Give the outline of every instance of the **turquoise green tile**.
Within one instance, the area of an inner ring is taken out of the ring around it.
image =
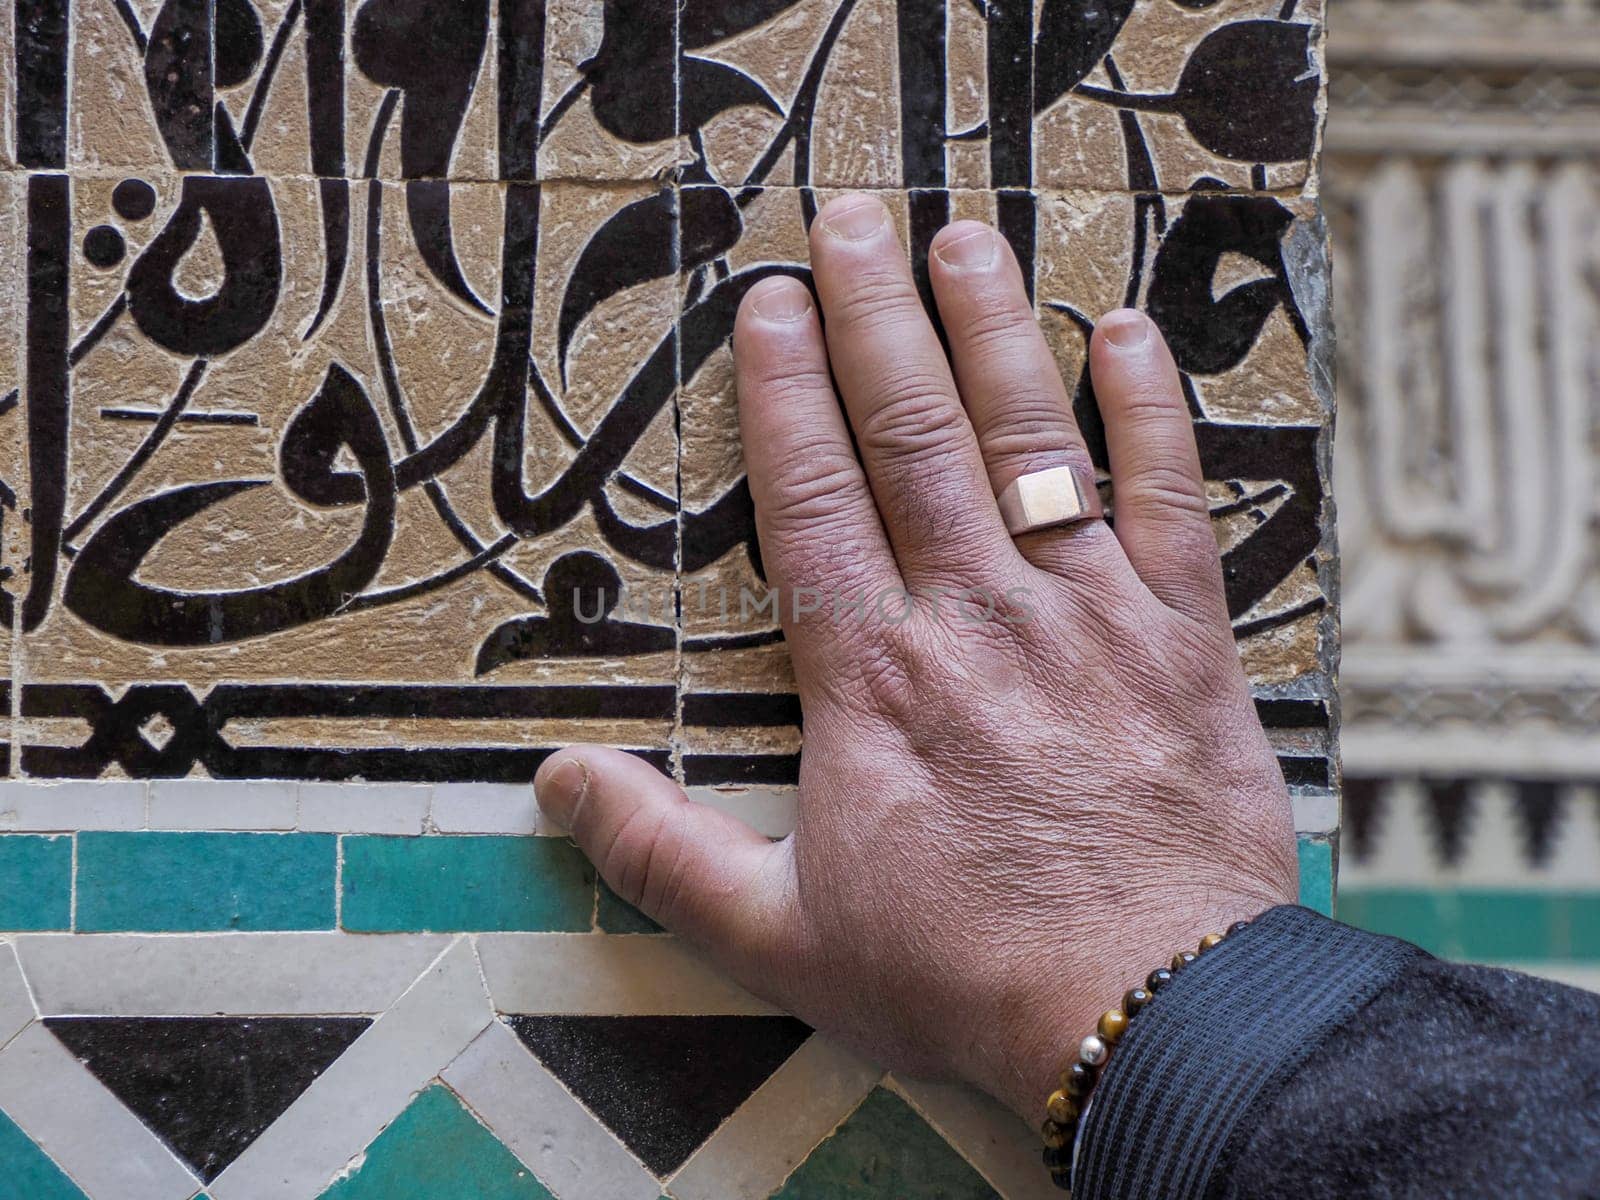
[[[877,1087],[853,1114],[808,1157],[773,1196],[773,1200],[907,1200],[1000,1200],[997,1194],[973,1168],[896,1094]]]
[[[549,837],[477,836],[436,836],[414,837],[348,836],[343,839],[343,927],[366,932],[429,931],[591,931],[596,900],[595,875],[586,858],[569,839]]]
[[[84,1193],[62,1172],[43,1150],[26,1135],[4,1112],[0,1110],[0,1176],[9,1190],[6,1194],[31,1200],[87,1200]]]
[[[1340,892],[1339,919],[1360,927],[1407,939],[1442,957],[1471,961],[1510,962],[1600,962],[1600,892],[1545,892],[1483,889],[1345,888]]]
[[[0,836],[0,931],[61,930],[69,928],[71,916],[72,844],[71,836],[54,836],[9,834]]]
[[[1299,841],[1300,904],[1326,915],[1333,915],[1333,885],[1332,846],[1328,840],[1301,837]]]
[[[664,932],[661,926],[621,899],[602,879],[598,883],[597,927],[603,932],[615,934],[655,934]]]
[[[535,1176],[443,1086],[435,1085],[422,1092],[367,1149],[360,1168],[322,1193],[324,1200],[553,1200]]]
[[[335,923],[336,838],[323,834],[211,833],[90,833],[79,834],[77,878],[77,928],[82,931],[250,931],[331,929]]]

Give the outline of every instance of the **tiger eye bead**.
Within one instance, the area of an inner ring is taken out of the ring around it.
[[[1065,1125],[1052,1120],[1046,1120],[1043,1124],[1041,1131],[1044,1144],[1048,1149],[1063,1149],[1069,1144],[1074,1130]]]
[[[1224,935],[1217,933],[1211,933],[1204,936],[1199,943],[1199,949],[1202,954],[1209,951],[1219,944],[1224,940]]]
[[[1174,955],[1171,965],[1171,970],[1175,972],[1179,971],[1196,961],[1199,956],[1194,952],[1184,951]]]
[[[1156,968],[1146,979],[1146,989],[1153,994],[1157,992],[1172,981],[1173,975],[1172,971],[1166,968]]]
[[[1097,1077],[1096,1068],[1082,1062],[1076,1062],[1063,1072],[1060,1080],[1062,1090],[1070,1097],[1080,1100],[1087,1096],[1092,1089]]]
[[[1102,1040],[1109,1045],[1116,1045],[1128,1026],[1128,1015],[1121,1009],[1111,1009],[1102,1014],[1097,1024],[1097,1031]]]
[[[1234,923],[1229,926],[1226,932],[1230,936],[1238,933],[1248,927],[1249,921],[1242,920]]]
[[[1122,1009],[1130,1019],[1141,1011],[1149,1002],[1152,997],[1150,992],[1144,987],[1135,987],[1127,992],[1123,998]]]
[[[1058,1090],[1051,1094],[1047,1103],[1047,1115],[1051,1121],[1063,1126],[1075,1123],[1080,1114],[1080,1107],[1077,1099],[1068,1095],[1064,1091]]]
[[[1066,1146],[1058,1148],[1047,1147],[1043,1150],[1043,1162],[1057,1186],[1065,1189],[1070,1180],[1071,1162],[1071,1148]]]

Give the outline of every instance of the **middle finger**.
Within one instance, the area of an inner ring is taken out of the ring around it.
[[[994,576],[1003,562],[1016,557],[1001,520],[973,431],[963,409],[941,345],[923,307],[887,209],[877,198],[858,194],[836,198],[821,211],[811,230],[811,255],[830,359],[877,505],[907,584],[927,586],[951,582],[974,583]]]

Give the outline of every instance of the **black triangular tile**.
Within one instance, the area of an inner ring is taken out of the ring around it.
[[[677,1168],[806,1040],[812,1030],[790,1017],[700,1016],[513,1016],[506,1019],[529,1049],[610,1129],[659,1177]]]
[[[58,1017],[44,1021],[57,1038],[146,1125],[160,1137],[208,1183],[252,1143],[372,1023],[365,1017]]]

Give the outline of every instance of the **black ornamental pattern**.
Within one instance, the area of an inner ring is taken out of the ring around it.
[[[698,783],[792,783],[800,733],[775,621],[757,603],[763,577],[731,409],[726,346],[740,297],[775,271],[806,277],[803,234],[825,194],[848,185],[886,189],[914,256],[955,215],[995,220],[1017,250],[1093,446],[1100,426],[1082,355],[1096,313],[1124,302],[1146,307],[1174,345],[1200,435],[1236,628],[1266,708],[1290,728],[1325,729],[1331,630],[1325,588],[1325,290],[1312,170],[1321,101],[1318,14],[1287,5],[1156,0],[583,0],[17,0],[9,49],[16,98],[0,148],[0,440],[0,617],[14,670],[13,774],[522,780],[551,748],[591,727]],[[1285,752],[1297,783],[1326,785],[1325,758]]]

